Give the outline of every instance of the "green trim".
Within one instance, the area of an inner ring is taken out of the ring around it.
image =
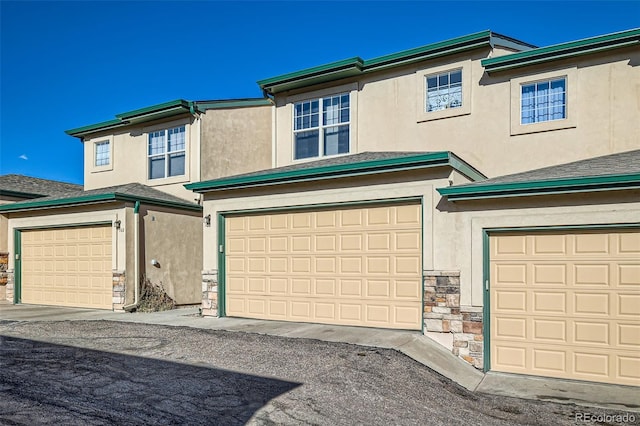
[[[410,197],[405,197],[378,199],[355,201],[350,201],[326,203],[322,203],[273,207],[225,211],[220,212],[220,214],[237,216],[240,215],[246,215],[260,213],[271,213],[293,211],[302,211],[319,209],[348,207],[391,204],[396,204],[413,201],[416,202],[421,200],[422,196],[414,196]]]
[[[531,65],[561,59],[575,57],[581,55],[636,45],[640,43],[640,28],[574,41],[507,55],[482,60],[481,63],[485,70],[489,73]]]
[[[191,106],[191,102],[183,99],[179,99],[170,101],[122,113],[114,115],[118,120],[123,120],[135,118],[146,115],[155,114],[163,111],[176,109],[181,110],[185,110],[182,112],[187,112]]]
[[[526,196],[534,195],[561,194],[579,192],[606,191],[613,190],[636,189],[640,188],[640,173],[569,178],[515,182],[459,185],[445,188],[436,188],[440,195],[447,196],[450,201]]]
[[[208,110],[215,109],[237,108],[263,106],[270,106],[274,105],[270,99],[260,98],[254,98],[252,99],[224,100],[212,101],[197,101],[193,102],[197,110],[201,112]]]
[[[332,179],[338,177],[350,177],[374,174],[382,172],[402,171],[442,166],[451,166],[472,179],[486,179],[482,174],[468,164],[462,170],[455,167],[465,163],[450,152],[443,151],[433,153],[412,155],[376,160],[363,161],[354,163],[333,164],[331,165],[280,171],[276,169],[272,172],[261,174],[243,175],[187,184],[184,188],[197,192],[203,192],[234,189],[266,186],[279,184],[305,182]]]
[[[117,201],[123,201],[136,202],[140,201],[150,205],[177,208],[196,211],[202,211],[202,206],[189,203],[184,203],[169,201],[114,192],[115,193],[96,194],[70,198],[42,200],[39,200],[9,204],[0,206],[0,212],[12,212],[36,209],[68,207],[79,205],[97,203]]]
[[[140,201],[138,200],[139,201],[135,201],[134,208],[133,212],[135,213],[133,214],[137,214],[139,213],[140,205]]]
[[[421,280],[420,286],[421,290],[421,309],[423,313],[424,313],[425,303],[425,275],[424,273],[425,269],[424,265],[425,261],[424,257],[424,227],[424,197],[420,197],[420,238],[420,248],[421,268],[420,272]],[[425,333],[425,323],[424,314],[421,315],[421,332],[423,336]]]
[[[17,229],[14,229],[14,251],[15,255],[14,266],[14,292],[13,303],[17,304],[21,303],[22,272],[22,259],[21,234],[21,230]]]
[[[529,49],[534,46],[486,30],[479,32],[386,55],[363,61],[360,57],[354,57],[258,81],[257,83],[263,91],[273,94],[284,91],[369,73],[392,67],[397,67],[416,62],[458,53],[484,47],[491,47],[495,44],[503,43],[515,49]]]
[[[84,126],[67,130],[65,130],[65,133],[71,136],[81,136],[89,133],[121,127],[126,126],[128,123],[118,119],[110,120],[94,124]]]
[[[19,198],[26,198],[30,199],[43,197],[47,195],[43,194],[29,193],[16,191],[6,190],[0,189],[0,196],[7,196]]]
[[[226,231],[225,222],[226,218],[224,214],[217,214],[218,224],[218,249],[220,246],[224,247],[222,251],[218,250],[218,305],[218,317],[226,317],[226,267],[225,263],[226,259]]]
[[[490,278],[490,240],[487,230],[483,229],[482,241],[483,249],[483,321],[483,371],[486,372],[491,369],[491,348],[490,343],[491,333],[490,310]]]

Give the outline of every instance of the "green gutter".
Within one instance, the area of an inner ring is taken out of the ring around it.
[[[571,42],[558,44],[546,47],[482,60],[481,63],[488,73],[506,70],[551,61],[604,51],[623,47],[634,46],[640,44],[640,28],[594,37]]]
[[[110,202],[115,201],[122,201],[135,202],[140,201],[151,205],[177,208],[196,211],[201,211],[202,207],[194,204],[163,200],[115,192],[111,193],[90,195],[68,198],[43,200],[39,200],[9,204],[0,206],[0,212],[11,212],[50,208],[68,207],[86,204]]]
[[[7,190],[4,190],[0,189],[0,196],[7,196],[19,198],[27,198],[29,199],[38,198],[46,196],[46,194],[27,193],[23,192]]]
[[[351,177],[386,172],[401,171],[441,166],[451,166],[472,180],[484,180],[486,177],[450,152],[444,151],[435,153],[412,155],[376,160],[363,161],[354,163],[347,163],[290,170],[276,171],[268,173],[244,175],[188,184],[184,187],[195,192],[203,192],[265,186],[278,184],[304,182],[331,179],[339,177]]]
[[[476,184],[455,186],[436,189],[443,196],[447,196],[450,201],[456,201],[476,199],[484,199],[553,194],[560,194],[580,192],[586,192],[633,189],[640,189],[640,173],[630,174],[598,176],[571,178],[489,184]]]
[[[368,60],[364,60],[359,57],[350,58],[262,80],[257,82],[263,91],[273,94],[283,91],[336,80],[381,70],[386,68],[402,66],[408,64],[471,50],[483,47],[491,47],[497,44],[503,44],[518,50],[531,49],[532,45],[485,30],[484,31],[386,55]]]
[[[85,126],[67,130],[65,130],[65,133],[71,136],[77,136],[88,133],[120,127],[127,125],[129,123],[117,119],[112,120]]]
[[[164,111],[169,110],[184,110],[186,113],[190,108],[191,102],[181,99],[171,101],[147,107],[115,115],[117,119],[122,120],[130,119],[146,115],[153,114]]]

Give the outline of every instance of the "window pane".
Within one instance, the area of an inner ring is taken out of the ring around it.
[[[149,179],[164,178],[165,170],[165,159],[164,154],[163,156],[153,157],[149,157]]]
[[[168,176],[177,176],[185,174],[185,156],[184,152],[179,154],[170,154],[169,159],[169,165]]]
[[[109,141],[96,143],[95,148],[95,166],[102,166],[110,164],[110,159],[109,142]]]
[[[169,138],[169,151],[177,151],[185,149],[185,126],[180,127],[171,129],[168,130]]]
[[[429,89],[434,88],[435,88],[438,86],[437,81],[437,77],[433,76],[434,77],[428,77],[427,80],[427,86]]]
[[[300,132],[295,134],[295,159],[299,159],[306,158],[315,157],[319,156],[319,133],[316,129],[312,131]]]
[[[151,155],[161,154],[164,153],[164,149],[165,131],[164,130],[160,131],[149,133],[149,147],[148,154]]]
[[[347,153],[349,152],[349,125],[339,126],[326,128],[324,132],[324,155],[333,155]]]
[[[450,80],[451,84],[460,83],[461,83],[461,81],[462,71],[460,70],[456,71],[451,72],[450,76]]]
[[[349,94],[346,94],[341,96],[341,104],[342,108],[349,108],[350,97]]]

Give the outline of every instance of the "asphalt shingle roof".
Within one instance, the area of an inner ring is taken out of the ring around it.
[[[36,199],[39,202],[53,200],[60,200],[71,199],[81,197],[95,196],[105,194],[112,194],[114,193],[139,197],[172,203],[191,204],[197,207],[197,204],[191,202],[140,183],[128,183],[130,184],[119,185],[85,191],[79,190],[72,192],[45,197]]]
[[[537,169],[525,172],[497,177],[478,182],[468,184],[460,185],[466,187],[477,187],[496,184],[551,180],[590,177],[595,177],[611,175],[622,175],[640,173],[640,150],[635,150],[626,152],[597,157],[564,164]]]
[[[82,191],[83,186],[75,184],[52,180],[38,178],[15,174],[0,175],[0,191],[7,191],[32,195],[35,196],[59,196],[74,192]]]
[[[344,164],[348,164],[394,158],[407,157],[434,153],[425,151],[407,152],[391,151],[389,152],[367,152],[356,154],[333,157],[319,160],[301,163],[253,172],[231,176],[230,177],[258,176],[281,172],[309,169],[320,167],[324,167]]]

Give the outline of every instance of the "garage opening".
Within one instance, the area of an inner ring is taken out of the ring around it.
[[[112,230],[110,225],[100,225],[31,230],[21,231],[21,252],[22,262],[21,285],[21,303],[91,308],[112,309]]]
[[[373,327],[420,330],[422,326],[422,255],[421,206],[417,204],[395,204],[362,207],[340,208],[232,216],[225,218],[225,300],[226,316]]]
[[[490,237],[490,336],[491,369],[496,371],[628,385],[640,386],[640,230],[604,230],[497,234]]]

